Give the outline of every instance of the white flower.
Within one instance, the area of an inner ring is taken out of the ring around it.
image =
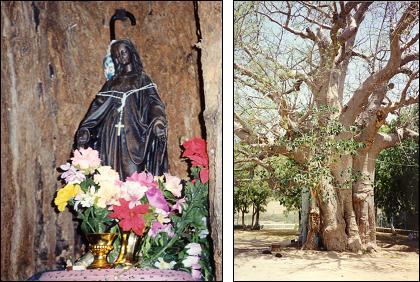
[[[175,196],[179,198],[180,197],[181,197],[182,188],[181,180],[179,177],[170,175],[169,173],[164,173],[166,181],[165,184],[165,189],[169,191]]]
[[[200,255],[202,250],[201,245],[198,243],[188,243],[185,248],[188,249],[187,252],[190,256]]]
[[[100,185],[101,187],[103,183],[111,182],[110,183],[114,184],[116,180],[119,180],[119,174],[109,166],[102,166],[97,169],[97,170],[99,173],[100,174],[96,173],[94,176],[94,181],[95,183]]]
[[[131,209],[135,206],[141,203],[138,201],[143,197],[148,189],[146,186],[144,186],[137,182],[131,181],[127,181],[122,185],[121,190],[122,197],[126,200],[130,202],[129,207]]]
[[[161,209],[157,208],[155,210],[156,215],[157,213],[157,218],[156,218],[161,224],[168,223],[171,221],[169,217],[169,212],[167,212]]]
[[[74,208],[76,212],[78,210],[78,206],[80,203],[82,207],[88,207],[86,208],[93,206],[95,198],[95,187],[93,186],[91,186],[88,191],[87,193],[83,193],[77,194],[75,198],[74,199],[75,201]]]
[[[188,256],[187,258],[182,261],[183,265],[186,267],[190,267],[194,265],[197,265],[199,263],[200,259],[200,257],[198,256]]]
[[[161,257],[158,258],[159,261],[157,262],[155,262],[154,266],[160,269],[173,269],[173,268],[176,263],[175,261],[172,261],[168,263],[164,261],[165,260]]]

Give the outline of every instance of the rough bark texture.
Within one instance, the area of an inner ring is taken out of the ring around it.
[[[80,237],[75,234],[75,225],[69,212],[58,214],[54,211],[52,200],[59,185],[57,167],[65,162],[70,157],[74,134],[90,103],[104,82],[102,63],[109,41],[109,20],[117,8],[125,8],[137,18],[137,26],[131,26],[128,22],[116,21],[116,38],[130,38],[136,46],[147,72],[157,85],[162,99],[166,105],[169,125],[169,150],[170,172],[183,177],[187,175],[187,164],[180,160],[180,142],[194,136],[202,136],[202,122],[199,117],[204,108],[201,96],[198,51],[193,46],[197,41],[197,23],[193,2],[60,2],[5,2],[1,1],[1,130],[2,134],[1,145],[1,239],[1,280],[26,279],[36,272],[54,269],[68,257],[77,258],[80,253]],[[217,84],[217,91],[212,77],[221,78],[213,72],[221,72],[221,64],[214,64],[213,43],[221,41],[221,31],[215,29],[213,14],[205,13],[201,26],[206,35],[203,62],[204,77],[206,82],[207,104],[206,116],[218,124],[221,112],[211,101],[221,93],[221,84]],[[209,130],[209,148],[211,167],[211,197],[212,208],[221,212],[221,168],[215,166],[215,159],[220,160],[221,141]],[[222,229],[215,229],[212,234],[216,234]],[[213,68],[206,67],[210,61]],[[212,221],[219,222],[221,217]],[[217,253],[218,262],[221,256]]]
[[[200,24],[201,36],[201,52],[202,72],[204,85],[205,103],[204,120],[205,120],[207,139],[207,149],[209,157],[210,178],[209,185],[209,194],[211,229],[211,236],[213,241],[216,281],[222,281],[222,161],[222,124],[221,120],[222,116],[222,19],[222,2],[198,2],[198,15]]]

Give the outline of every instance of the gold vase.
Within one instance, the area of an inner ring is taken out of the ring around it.
[[[116,237],[116,233],[90,233],[85,235],[89,244],[89,249],[91,253],[92,253],[94,257],[94,261],[86,268],[90,269],[107,269],[113,267],[107,260],[107,256],[113,248],[113,242]]]
[[[115,268],[129,268],[138,261],[138,257],[137,255],[139,250],[138,249],[141,241],[139,236],[137,236],[134,232],[130,231],[123,231],[122,234],[121,247],[119,255],[117,259],[114,263]]]

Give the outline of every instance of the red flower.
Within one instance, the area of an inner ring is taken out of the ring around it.
[[[202,168],[200,171],[200,179],[201,183],[203,183],[204,184],[208,182],[209,178],[209,169],[207,168]]]
[[[129,231],[132,229],[138,236],[142,236],[145,228],[145,221],[143,215],[148,212],[149,206],[146,204],[137,205],[132,209],[129,208],[129,202],[124,199],[119,199],[121,206],[113,205],[114,212],[108,215],[111,219],[112,218],[120,219],[119,225],[122,227],[123,231]]]
[[[185,149],[185,150],[182,155],[182,157],[187,157],[192,160],[192,165],[195,166],[208,167],[208,156],[206,150],[206,141],[203,139],[195,137],[183,143],[182,145]]]

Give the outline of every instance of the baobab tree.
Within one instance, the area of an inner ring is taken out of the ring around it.
[[[309,236],[303,247],[316,248],[313,234],[318,233],[326,250],[346,251],[355,251],[376,248],[375,225],[374,188],[375,160],[381,150],[397,145],[405,138],[418,138],[417,130],[399,121],[400,111],[418,103],[419,52],[418,47],[418,18],[419,4],[415,2],[375,2],[315,1],[273,2],[235,2],[234,30],[235,132],[236,143],[248,147],[248,160],[262,162],[272,156],[285,155],[300,167],[302,174],[293,179],[296,185],[304,185],[310,191]],[[392,132],[384,132],[382,128],[392,120]]]

